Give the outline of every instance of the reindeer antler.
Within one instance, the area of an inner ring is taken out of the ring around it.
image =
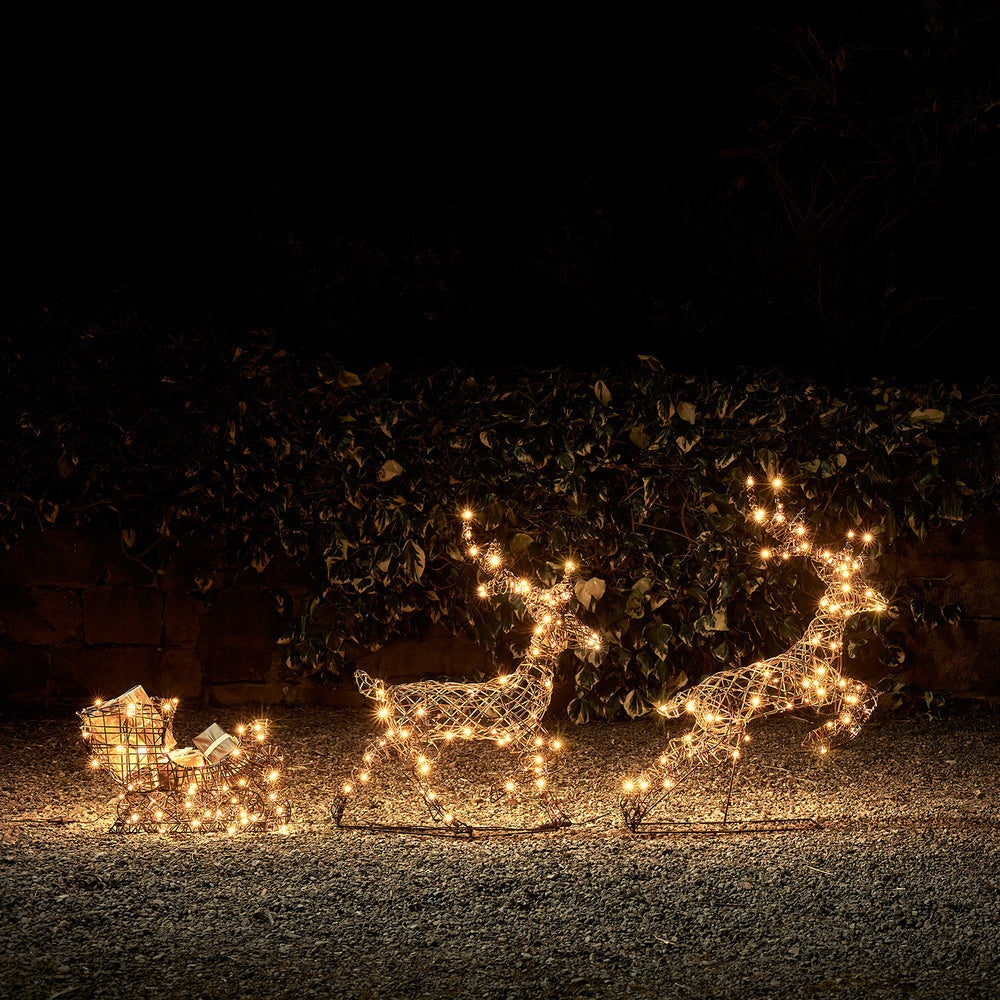
[[[527,615],[537,624],[529,656],[542,656],[542,649],[554,660],[562,650],[575,646],[593,649],[600,648],[600,641],[597,635],[568,610],[568,606],[572,596],[572,582],[577,567],[570,561],[565,562],[562,579],[551,588],[540,588],[523,578],[518,578],[505,567],[502,547],[494,539],[484,547],[475,542],[471,525],[473,518],[471,511],[462,511],[462,537],[467,546],[467,552],[489,576],[487,582],[478,588],[480,598],[509,593],[522,598]]]
[[[766,529],[779,544],[773,549],[766,547],[760,551],[763,559],[775,558],[786,559],[796,556],[808,558],[816,567],[818,575],[828,583],[862,575],[865,567],[865,558],[854,549],[858,542],[866,546],[874,540],[869,532],[859,535],[853,531],[847,531],[845,543],[837,550],[816,545],[804,508],[791,517],[786,513],[783,504],[777,500],[770,511],[757,503],[754,479],[748,476],[746,484],[752,520]],[[783,481],[778,477],[770,484],[775,493],[784,487]]]

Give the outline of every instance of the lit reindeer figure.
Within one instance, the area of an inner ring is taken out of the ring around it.
[[[635,832],[647,814],[701,763],[729,761],[735,767],[743,744],[750,741],[747,725],[755,719],[806,707],[817,709],[830,718],[806,736],[803,745],[822,754],[856,736],[876,705],[877,693],[870,687],[840,674],[843,635],[848,619],[860,612],[886,610],[886,599],[864,583],[864,560],[855,550],[855,543],[869,544],[872,536],[848,532],[847,543],[836,553],[813,543],[802,514],[788,520],[780,502],[771,513],[755,505],[752,478],[747,481],[755,522],[766,528],[779,544],[773,549],[762,549],[761,556],[767,560],[809,559],[826,587],[816,615],[799,641],[780,655],[743,667],[711,675],[656,709],[663,717],[677,717],[686,711],[694,717],[694,728],[682,737],[672,739],[656,765],[635,779],[626,780],[620,803],[625,823]],[[772,487],[780,489],[781,480],[775,480]]]
[[[542,802],[549,816],[545,829],[569,824],[549,784],[547,750],[559,750],[559,740],[549,740],[541,722],[551,700],[554,673],[560,653],[572,646],[599,649],[599,638],[568,611],[574,566],[567,562],[562,580],[550,589],[540,588],[506,570],[499,545],[494,541],[484,548],[473,542],[470,511],[464,511],[462,536],[468,553],[488,575],[488,581],[479,588],[479,596],[511,595],[517,597],[535,626],[529,650],[513,672],[479,683],[426,681],[390,686],[360,670],[355,675],[361,693],[376,703],[378,717],[386,730],[366,748],[362,765],[356,769],[331,808],[339,826],[349,797],[371,780],[373,768],[392,753],[403,763],[434,820],[459,831],[471,832],[471,828],[448,811],[428,782],[428,775],[440,745],[463,739],[491,741],[521,757],[524,784],[530,785],[530,794]],[[504,794],[514,802],[520,785],[514,776],[505,785]]]

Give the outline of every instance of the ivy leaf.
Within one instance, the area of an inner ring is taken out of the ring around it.
[[[510,549],[511,555],[516,557],[528,551],[534,543],[533,537],[525,532],[517,532],[510,541]]]
[[[652,707],[652,705],[643,692],[637,689],[632,689],[625,697],[623,701],[623,707],[630,718],[637,718],[648,714]]]
[[[57,466],[60,477],[65,478],[71,476],[78,462],[78,458],[68,454],[65,447],[57,461]]]
[[[585,581],[577,579],[574,590],[579,603],[588,611],[603,597],[606,589],[606,584],[604,580],[597,577],[593,577]]]
[[[395,460],[389,459],[382,465],[377,474],[378,479],[382,482],[386,482],[397,476],[403,472],[403,466]]]
[[[732,655],[731,647],[729,641],[723,641],[712,647],[711,652],[716,659],[725,664],[730,662]]]
[[[630,429],[629,434],[629,439],[638,447],[642,449],[648,449],[650,442],[650,438],[643,427],[639,426],[635,426]]]
[[[701,616],[695,623],[695,627],[698,632],[702,634],[707,634],[711,632],[725,630],[727,627],[725,608],[718,611]]]
[[[426,558],[424,550],[411,539],[406,542],[401,552],[402,564],[407,576],[414,580],[419,580],[424,573]]]
[[[593,664],[586,664],[575,674],[575,687],[578,692],[591,690],[596,684],[600,678],[600,673]]]
[[[626,611],[632,618],[639,618],[643,616],[643,603],[645,602],[646,596],[652,587],[652,581],[645,577],[636,581],[632,588],[626,603]]]
[[[670,699],[679,691],[688,685],[689,679],[684,670],[678,670],[670,675],[664,682],[660,690],[658,700],[664,702]]]
[[[673,628],[668,624],[653,624],[646,627],[643,633],[645,639],[661,658],[667,654],[671,647],[671,641],[673,638]]]
[[[569,717],[575,724],[580,725],[587,724],[597,718],[597,714],[595,713],[590,699],[574,698],[568,705],[566,710]]]
[[[676,409],[677,415],[686,422],[693,425],[697,415],[696,407],[691,402],[678,402]]]
[[[642,675],[646,679],[656,676],[658,668],[662,665],[662,661],[658,655],[650,645],[645,645],[638,652],[636,656],[636,662],[641,669]]]

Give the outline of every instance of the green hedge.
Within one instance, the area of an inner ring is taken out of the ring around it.
[[[398,637],[423,635],[433,624],[470,635],[505,658],[516,654],[527,638],[512,606],[485,605],[473,597],[474,573],[457,548],[460,508],[474,508],[483,534],[499,538],[523,573],[553,582],[567,556],[581,565],[581,613],[605,638],[599,660],[564,659],[578,692],[569,713],[579,721],[626,711],[635,716],[682,680],[780,648],[802,633],[815,583],[803,565],[765,571],[757,557],[741,500],[745,476],[781,474],[831,541],[854,525],[873,530],[881,550],[998,504],[997,396],[993,387],[906,387],[877,382],[838,390],[773,372],[743,372],[726,381],[671,373],[654,357],[642,356],[631,370],[588,374],[565,369],[511,373],[451,370],[403,376],[387,365],[354,374],[326,355],[290,356],[257,334],[239,348],[204,333],[192,342],[124,322],[118,330],[86,330],[58,354],[9,344],[2,388],[8,432],[0,453],[0,531],[7,545],[32,524],[87,523],[120,529],[124,550],[157,570],[167,565],[178,540],[200,533],[207,545],[222,546],[235,567],[260,571],[281,552],[308,573],[308,586],[273,593],[286,620],[290,668],[330,680],[355,655]],[[884,638],[888,615],[872,626]]]

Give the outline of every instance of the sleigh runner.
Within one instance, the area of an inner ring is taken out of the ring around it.
[[[140,684],[110,701],[100,702],[78,713],[92,768],[107,770],[118,789],[116,818],[110,833],[224,833],[285,831],[291,812],[284,790],[281,748],[266,744],[267,728],[263,720],[238,728],[234,737],[215,724],[194,738],[194,747],[177,748],[171,727],[178,700],[148,696]]]

